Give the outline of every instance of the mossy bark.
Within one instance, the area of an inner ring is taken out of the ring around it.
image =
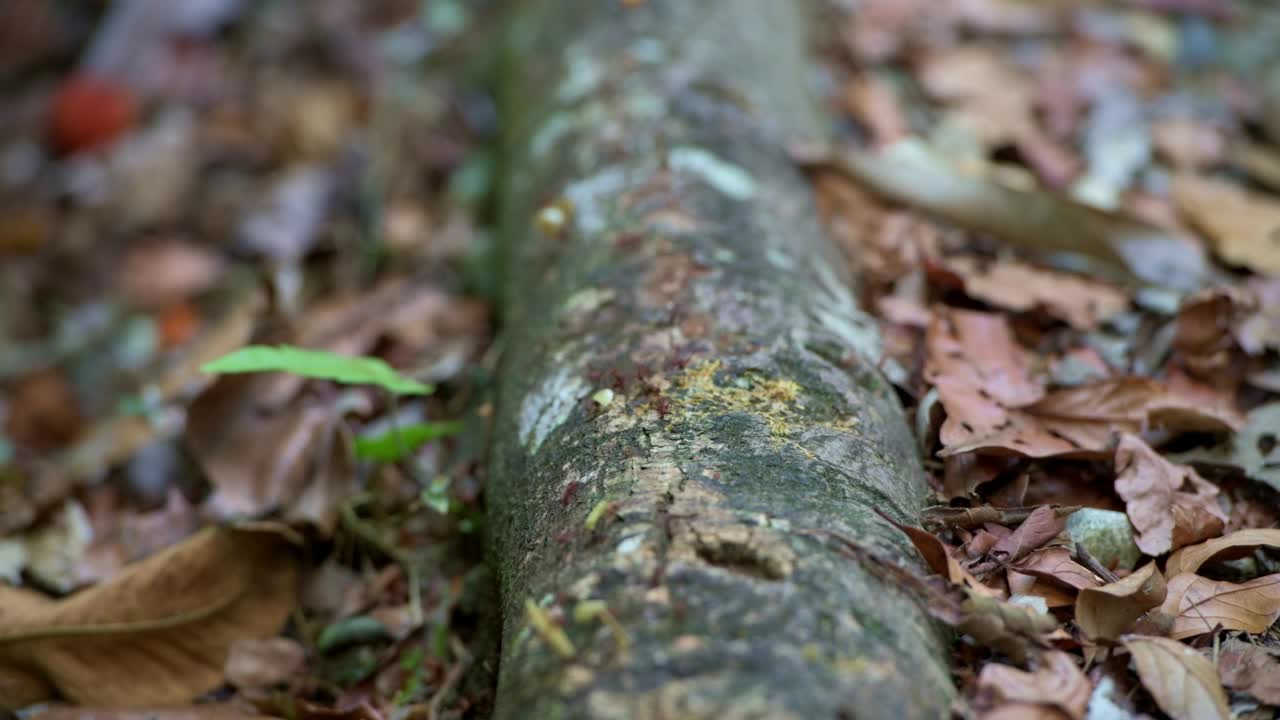
[[[511,32],[504,104],[507,152],[503,201],[507,331],[489,495],[494,558],[501,578],[504,627],[497,716],[503,718],[908,718],[945,716],[951,699],[946,646],[916,597],[823,540],[823,531],[853,538],[876,557],[903,562],[914,552],[873,510],[913,523],[927,492],[917,454],[893,392],[874,367],[878,334],[853,302],[846,263],[822,233],[807,184],[784,155],[786,141],[821,136],[823,124],[806,89],[812,69],[805,54],[805,3],[770,0],[648,0],[633,7],[602,0],[520,0]],[[536,628],[529,616],[559,623],[567,637]]]

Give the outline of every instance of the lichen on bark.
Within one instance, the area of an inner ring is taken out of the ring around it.
[[[508,129],[504,218],[507,335],[489,497],[495,561],[501,577],[505,623],[497,716],[622,718],[942,716],[952,697],[943,642],[915,596],[821,542],[814,529],[854,538],[875,557],[904,562],[913,552],[874,509],[911,523],[925,496],[923,473],[895,398],[874,367],[878,341],[873,325],[853,302],[845,262],[823,235],[805,182],[785,158],[785,142],[822,133],[821,120],[805,88],[804,4],[759,0],[650,0],[633,9],[594,0],[522,1],[512,26],[505,116]],[[572,658],[527,623],[526,600],[564,625]],[[605,614],[574,621],[574,609],[607,607]]]

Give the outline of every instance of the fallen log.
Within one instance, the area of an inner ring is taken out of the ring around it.
[[[806,3],[769,0],[649,0],[635,4],[592,0],[521,0],[511,27],[503,99],[506,159],[501,207],[505,245],[505,342],[488,495],[494,564],[500,575],[504,623],[496,717],[689,718],[941,717],[952,699],[945,643],[916,596],[823,538],[851,538],[871,556],[899,563],[915,556],[900,534],[873,510],[914,523],[927,492],[918,456],[893,391],[876,370],[878,333],[853,302],[846,261],[822,233],[807,183],[785,157],[787,141],[822,137],[822,120],[806,88],[811,70],[805,51]]]

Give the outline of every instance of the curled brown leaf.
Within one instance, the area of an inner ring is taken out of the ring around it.
[[[1130,652],[1142,683],[1162,710],[1175,720],[1227,720],[1231,715],[1225,694],[1218,680],[1217,672],[1212,663],[1197,651],[1177,641],[1165,638],[1130,635],[1123,638],[1124,645]]]
[[[281,533],[267,528],[243,529],[211,528],[127,568],[113,580],[56,601],[29,591],[0,585],[0,667],[14,667],[48,682],[67,698],[85,704],[136,706],[187,702],[222,683],[224,664],[231,646],[240,639],[274,637],[294,605],[298,566],[293,546]],[[0,696],[0,707],[13,708],[16,702],[31,701],[17,688]]]
[[[1115,485],[1117,491],[1126,502],[1126,511],[1138,535],[1134,540],[1145,554],[1156,556],[1219,534],[1225,525],[1226,516],[1217,504],[1218,489],[1203,479],[1189,466],[1174,464],[1164,459],[1138,436],[1129,434],[1122,438],[1116,454],[1117,477]]]
[[[1243,583],[1213,580],[1189,573],[1184,573],[1168,579],[1168,593],[1161,610],[1174,617],[1170,637],[1180,639],[1212,632],[1219,628],[1256,633],[1265,632],[1280,616],[1280,574],[1268,575]]]
[[[1076,602],[1076,622],[1087,636],[1095,640],[1115,640],[1131,628],[1136,620],[1149,610],[1160,605],[1164,600],[1167,592],[1164,577],[1156,567],[1154,562],[1150,562],[1123,579],[1103,586],[1081,589]]]

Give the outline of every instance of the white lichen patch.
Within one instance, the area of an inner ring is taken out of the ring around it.
[[[640,38],[627,49],[631,58],[639,62],[650,64],[658,64],[666,61],[667,53],[665,44],[658,38],[648,36]]]
[[[596,172],[588,177],[571,184],[565,189],[564,194],[574,206],[577,227],[583,233],[589,235],[602,232],[609,227],[608,208],[607,198],[622,192],[627,187],[628,177],[625,168],[621,166],[610,166]]]
[[[616,291],[610,288],[588,287],[576,292],[567,299],[561,308],[564,315],[569,316],[592,313],[613,300],[616,296]]]
[[[879,363],[882,353],[882,342],[875,324],[857,305],[848,291],[835,275],[831,268],[821,261],[817,261],[812,265],[822,290],[817,293],[813,314],[822,327],[840,339],[845,346],[873,364]]]
[[[766,252],[766,259],[772,265],[779,268],[789,270],[794,269],[795,265],[794,258],[789,254],[775,247],[770,247]]]
[[[757,187],[755,179],[744,169],[739,166],[724,160],[703,149],[691,147],[679,147],[671,150],[668,156],[668,164],[674,170],[696,176],[722,194],[735,200],[744,201],[754,197]]]
[[[556,97],[561,103],[571,103],[590,95],[601,83],[605,75],[605,67],[589,52],[577,45],[569,48],[565,54],[566,74],[557,90]]]
[[[544,380],[536,390],[525,397],[521,405],[519,415],[519,431],[521,442],[525,444],[531,454],[536,453],[548,436],[568,419],[580,397],[590,390],[589,386],[566,367],[561,367],[553,374]]]

